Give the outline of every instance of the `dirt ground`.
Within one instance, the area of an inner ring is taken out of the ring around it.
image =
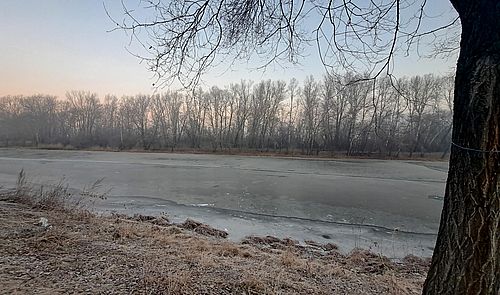
[[[419,294],[425,277],[428,262],[415,257],[408,257],[402,262],[397,263],[362,250],[356,250],[348,255],[339,254],[334,244],[321,245],[311,242],[305,246],[288,239],[281,240],[273,237],[249,237],[238,244],[224,240],[223,232],[189,220],[182,224],[170,224],[167,217],[156,218],[145,216],[128,217],[124,216],[101,217],[82,211],[43,208],[3,198],[0,206],[0,294],[54,294],[59,293],[122,294],[126,293],[139,294]],[[48,220],[47,228],[39,220],[44,217]]]

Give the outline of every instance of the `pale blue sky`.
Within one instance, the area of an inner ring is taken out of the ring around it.
[[[129,41],[123,32],[106,32],[114,26],[105,14],[102,0],[0,0],[0,95],[7,95],[44,93],[62,96],[68,90],[91,90],[103,95],[110,93],[119,95],[141,93],[152,93],[152,75],[140,61],[124,50]],[[288,80],[292,77],[302,80],[307,75],[311,74],[319,78],[325,71],[315,54],[316,50],[312,48],[309,56],[298,65],[283,69],[279,67],[271,67],[266,71],[253,71],[244,63],[239,64],[233,69],[224,73],[221,67],[204,76],[205,85],[224,85],[244,79],[258,80],[271,78]],[[419,58],[414,54],[411,58],[397,59],[395,74],[404,75],[432,73],[443,74],[449,72],[456,62],[455,58],[431,60]],[[121,10],[120,1],[105,0],[106,5],[110,11],[118,16]],[[450,11],[450,6],[447,0],[434,0],[432,4],[437,11]],[[130,0],[125,2],[136,3],[136,0]]]

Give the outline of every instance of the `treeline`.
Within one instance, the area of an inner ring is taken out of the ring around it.
[[[199,149],[217,151],[232,150],[286,152],[313,154],[324,152],[341,152],[349,155],[375,153],[385,156],[397,156],[401,152],[409,153],[446,152],[450,145],[452,114],[453,77],[441,77],[433,75],[416,76],[392,81],[388,78],[350,83],[364,78],[350,74],[346,74],[339,78],[325,76],[318,80],[308,76],[300,85],[295,78],[288,82],[268,80],[255,83],[245,81],[222,88],[217,87],[189,92],[183,91],[167,91],[161,94],[116,97],[108,94],[102,100],[95,93],[80,91],[69,91],[64,99],[46,95],[0,97],[0,146],[24,146],[59,145],[77,148],[99,147],[118,149],[137,149],[154,150]]]

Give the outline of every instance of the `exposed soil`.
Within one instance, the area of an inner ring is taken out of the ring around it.
[[[0,205],[0,294],[20,293],[37,294],[76,293],[135,294],[420,294],[429,262],[416,257],[409,257],[399,263],[363,250],[356,250],[346,256],[338,252],[334,244],[321,245],[314,242],[300,246],[296,241],[271,237],[249,237],[239,244],[225,240],[223,232],[191,220],[179,225],[171,224],[167,217],[127,216],[100,217],[81,210],[42,209],[31,204],[24,204],[3,198]],[[42,217],[47,218],[49,226],[43,227]]]

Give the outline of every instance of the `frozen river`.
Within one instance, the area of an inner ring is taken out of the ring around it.
[[[0,149],[0,186],[14,186],[18,171],[24,169],[30,179],[37,183],[54,182],[64,177],[72,188],[79,189],[101,178],[105,187],[111,189],[109,198],[96,204],[96,209],[103,211],[121,211],[131,213],[159,214],[165,212],[175,220],[191,217],[229,231],[231,239],[238,239],[248,234],[287,236],[300,240],[310,239],[322,242],[334,242],[347,252],[353,247],[368,248],[392,257],[400,257],[407,254],[430,256],[438,227],[448,166],[446,162],[365,160],[311,160],[282,158],[179,154],[32,150]]]

